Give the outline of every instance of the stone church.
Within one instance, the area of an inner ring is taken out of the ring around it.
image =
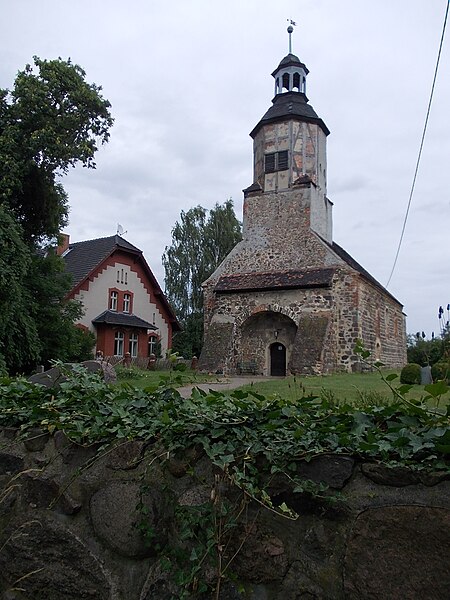
[[[205,328],[204,346],[200,359],[200,368],[208,371],[228,373],[255,373],[267,375],[310,374],[359,370],[362,364],[353,350],[358,337],[375,357],[390,367],[401,367],[406,361],[405,317],[402,304],[397,300],[342,248],[333,241],[332,220],[332,203],[327,197],[327,166],[326,143],[329,130],[310,104],[306,95],[307,67],[290,51],[272,74],[275,80],[275,95],[271,106],[250,134],[253,139],[254,169],[253,184],[244,190],[243,238],[204,284]]]

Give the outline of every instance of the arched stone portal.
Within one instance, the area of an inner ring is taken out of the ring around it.
[[[270,345],[270,376],[286,376],[286,348],[283,344],[279,342],[275,342]]]
[[[276,342],[284,348],[284,375],[288,365],[297,331],[297,327],[294,321],[285,315],[278,312],[270,311],[263,311],[252,315],[242,324],[240,350],[238,358],[238,362],[246,365],[250,364],[255,365],[257,373],[268,375],[272,375],[271,345]]]

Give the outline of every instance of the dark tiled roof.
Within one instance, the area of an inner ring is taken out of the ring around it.
[[[262,188],[258,182],[254,182],[248,187],[243,190],[244,196],[245,197],[249,194],[253,192],[261,192],[262,190]]]
[[[143,254],[140,250],[119,236],[115,235],[108,237],[74,243],[70,244],[68,250],[63,256],[67,271],[73,276],[73,288],[77,285],[84,279],[106,258],[115,250],[121,248],[139,254]]]
[[[124,313],[108,310],[106,310],[94,319],[92,321],[93,324],[102,324],[102,323],[110,325],[124,326],[134,328],[144,328],[153,330],[157,330],[157,327],[135,315]]]
[[[335,253],[351,267],[359,273],[379,289],[391,297],[394,301],[403,306],[399,301],[366,270],[350,255],[341,247],[333,241],[332,244],[328,244],[328,242],[324,242],[330,246]]]
[[[327,136],[329,131],[324,122],[318,116],[310,104],[309,106],[305,93],[299,92],[286,92],[281,94],[277,94],[273,100],[273,104],[258,123],[249,135],[254,138],[260,127],[271,122],[275,122],[289,118],[296,118],[299,120],[318,124]]]
[[[299,58],[291,53],[287,54],[280,62],[276,70],[272,74],[272,76],[275,76],[279,69],[289,66],[298,66],[304,69],[305,73],[308,74],[309,72],[305,64],[301,62]]]
[[[72,290],[82,283],[105,259],[117,250],[122,250],[133,254],[140,257],[141,262],[153,286],[155,293],[167,310],[168,316],[174,332],[182,330],[178,322],[174,312],[146,261],[141,250],[118,235],[69,244],[69,249],[62,256],[65,262],[66,270],[73,276]]]
[[[304,270],[304,271],[296,270],[290,270],[278,272],[255,273],[244,273],[222,276],[218,281],[215,287],[215,292],[228,293],[238,291],[271,290],[278,289],[296,289],[303,288],[330,287],[335,270],[331,268]]]

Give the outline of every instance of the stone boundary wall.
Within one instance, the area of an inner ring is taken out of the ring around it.
[[[0,434],[0,599],[7,600],[168,600],[177,597],[170,574],[162,569],[156,550],[177,535],[173,517],[175,506],[192,506],[210,502],[215,470],[200,450],[166,460],[164,469],[144,441],[128,441],[94,461],[88,470],[83,467],[97,455],[98,447],[75,446],[59,431],[53,437],[34,430],[24,442],[19,440],[15,429],[3,429]],[[298,473],[307,479],[324,482],[340,493],[338,501],[331,506],[292,492],[288,482],[281,478],[272,480],[269,487],[274,503],[288,502],[300,515],[297,521],[289,521],[264,510],[254,522],[259,507],[251,507],[243,524],[247,538],[235,560],[231,571],[246,588],[247,596],[239,596],[237,584],[224,583],[220,597],[224,600],[247,598],[254,600],[341,600],[371,599],[448,600],[450,593],[450,484],[447,474],[414,472],[404,468],[389,469],[380,464],[360,462],[346,455],[329,455],[298,463]],[[137,504],[145,506],[149,525],[154,529],[151,544],[146,543],[138,526]]]

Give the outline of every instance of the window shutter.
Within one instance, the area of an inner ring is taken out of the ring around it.
[[[287,170],[288,168],[288,151],[286,150],[287,151],[282,151],[278,152],[278,166],[277,170],[280,171]]]
[[[276,168],[275,167],[275,161],[276,153],[272,153],[270,154],[266,154],[265,157],[265,173],[271,173],[275,172]]]

